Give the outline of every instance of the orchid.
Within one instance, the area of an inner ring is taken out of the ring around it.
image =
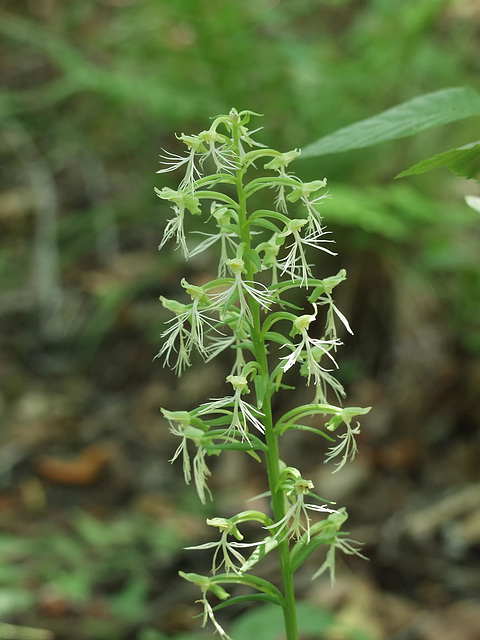
[[[187,155],[183,156],[163,150],[163,155],[160,156],[162,164],[166,167],[156,172],[159,173],[164,173],[177,170],[186,165],[186,172],[184,177],[180,184],[180,189],[190,190],[193,194],[195,180],[201,176],[200,172],[195,164],[195,155],[207,152],[198,136],[189,136],[183,134],[177,138],[185,143],[189,150]]]
[[[293,353],[282,358],[285,362],[282,370],[287,371],[297,362],[305,363],[307,373],[308,385],[313,376],[315,386],[321,386],[323,381],[330,381],[330,377],[325,376],[332,370],[321,367],[320,360],[321,356],[326,355],[333,364],[335,368],[339,367],[330,352],[330,348],[335,348],[342,343],[337,339],[327,340],[312,338],[308,333],[308,329],[311,323],[316,319],[317,313],[317,308],[314,304],[314,314],[311,315],[307,314],[298,317],[293,324],[292,335],[300,334],[301,338],[300,342],[296,346],[289,343],[282,345],[291,349]]]
[[[170,461],[173,464],[181,454],[183,459],[183,471],[186,484],[190,484],[192,474],[190,456],[188,450],[188,441],[193,442],[197,449],[196,453],[193,460],[193,468],[194,480],[198,495],[202,503],[205,504],[207,495],[212,496],[206,482],[211,473],[205,461],[206,451],[204,444],[205,432],[200,429],[195,427],[191,422],[192,419],[190,414],[184,411],[172,412],[162,409],[163,416],[169,421],[170,431],[172,434],[181,438],[181,442]]]
[[[223,566],[226,573],[233,572],[237,574],[242,574],[241,568],[246,562],[245,557],[236,549],[243,548],[254,547],[264,543],[243,543],[238,541],[243,540],[243,536],[239,531],[236,525],[230,520],[223,518],[215,518],[211,519],[207,519],[207,525],[217,527],[221,533],[221,537],[219,541],[206,543],[196,546],[186,547],[186,549],[196,550],[215,549],[212,561],[212,574],[215,575]],[[228,541],[229,536],[236,538],[236,541]],[[221,553],[222,559],[218,562],[218,554]],[[240,565],[235,564],[236,561]]]
[[[313,493],[313,481],[304,478],[300,470],[283,462],[288,453],[280,439],[286,431],[295,430],[323,436],[333,443],[325,455],[326,461],[337,459],[336,472],[356,455],[359,426],[353,419],[368,412],[369,408],[335,406],[328,401],[332,390],[340,405],[346,393],[334,374],[338,367],[336,353],[341,344],[336,326],[352,334],[348,320],[334,301],[333,290],[346,279],[345,269],[319,280],[316,274],[318,260],[312,261],[313,250],[336,257],[317,208],[327,196],[325,179],[302,182],[290,168],[300,153],[297,148],[283,153],[255,141],[248,121],[259,114],[233,110],[214,119],[209,128],[196,135],[178,136],[188,149],[185,155],[163,152],[161,173],[185,170],[178,191],[165,187],[156,194],[173,208],[174,216],[167,222],[160,248],[173,239],[193,264],[201,253],[214,248],[219,257],[216,277],[207,282],[198,272],[194,284],[182,277],[183,300],[159,299],[172,315],[166,323],[158,356],[180,376],[194,361],[195,352],[207,363],[221,356],[229,391],[223,397],[211,397],[195,408],[177,410],[161,409],[171,434],[179,439],[169,462],[182,461],[184,483],[193,484],[203,505],[213,496],[208,484],[212,472],[206,460],[227,450],[234,455],[245,453],[264,466],[266,484],[260,497],[270,499],[266,512],[247,510],[232,516],[208,518],[206,524],[219,530],[218,539],[186,548],[213,551],[210,576],[179,572],[182,577],[200,588],[204,627],[209,622],[222,639],[231,640],[214,615],[218,608],[250,599],[267,601],[279,607],[284,617],[286,640],[298,640],[293,573],[310,554],[325,545],[327,556],[315,575],[328,571],[334,580],[336,551],[361,555],[341,528],[347,517],[343,508],[331,508],[328,501]],[[312,402],[281,413],[282,395],[295,388],[294,369],[316,388]],[[276,556],[281,577],[281,588],[252,572],[268,553]],[[246,540],[238,525],[248,522],[260,527],[263,539],[253,532],[253,541]],[[199,220],[210,228],[196,228],[187,239],[185,228]],[[257,195],[272,202],[261,209],[254,209]],[[231,597],[223,585],[241,586],[243,591]],[[208,600],[209,592],[223,602],[214,609]],[[320,426],[307,424],[305,418],[322,421]],[[283,382],[287,371],[294,385]],[[206,213],[205,199],[212,204]],[[306,313],[308,302],[314,311]]]
[[[293,160],[301,154],[300,150],[296,149],[285,153],[280,153],[277,155],[270,161],[263,166],[266,169],[278,170],[280,178],[286,178],[290,176],[286,173],[286,169]],[[276,187],[277,193],[275,204],[283,213],[288,213],[288,207],[285,198],[285,191],[286,187],[284,183],[280,182]]]
[[[278,537],[300,539],[304,533],[308,543],[310,540],[310,527],[311,521],[309,516],[307,510],[326,513],[336,513],[336,510],[331,509],[324,505],[317,505],[305,503],[305,496],[309,494],[314,486],[312,480],[304,480],[294,468],[289,470],[293,472],[294,480],[284,484],[285,494],[289,506],[287,511],[282,519],[272,525],[265,527],[267,529],[275,529],[274,539]]]
[[[178,375],[182,374],[185,369],[191,365],[190,355],[195,348],[206,360],[209,354],[209,350],[204,344],[205,327],[221,334],[218,328],[218,320],[208,314],[209,308],[209,298],[200,288],[189,285],[184,279],[183,284],[192,299],[192,304],[186,305],[166,298],[161,295],[160,299],[164,307],[176,315],[166,322],[170,325],[160,336],[166,340],[156,357],[164,357],[164,365],[169,365],[172,352],[177,352],[177,360],[173,368]],[[202,309],[201,305],[206,305],[207,309]]]
[[[202,599],[195,601],[203,605],[203,616],[202,627],[206,626],[208,619],[212,622],[217,633],[226,640],[232,640],[217,621],[212,608],[206,596],[206,595],[210,589],[219,599],[226,600],[230,595],[218,584],[213,583],[212,581],[196,574],[187,574],[183,572],[179,572],[179,575],[186,580],[198,585],[201,589],[202,595]]]
[[[289,252],[286,257],[278,262],[278,266],[282,269],[282,274],[289,273],[293,280],[300,277],[300,286],[304,287],[308,286],[308,280],[313,277],[310,266],[307,262],[305,251],[306,247],[310,247],[321,250],[332,255],[337,255],[322,244],[325,242],[334,242],[331,240],[323,240],[324,231],[320,232],[318,230],[303,237],[300,234],[301,229],[308,223],[308,219],[295,219],[288,223],[285,229],[279,236],[282,237],[293,236],[293,242],[288,246]]]
[[[198,415],[202,415],[216,413],[224,413],[225,407],[232,407],[230,424],[225,432],[225,438],[237,433],[240,435],[242,441],[246,440],[249,441],[248,434],[248,426],[250,425],[256,428],[260,433],[264,433],[265,429],[261,421],[264,414],[256,408],[243,400],[241,396],[245,393],[249,393],[247,380],[244,376],[229,375],[226,380],[230,382],[234,390],[235,395],[213,400],[208,403],[201,405]]]
[[[238,330],[244,327],[246,323],[252,323],[252,316],[249,301],[253,299],[264,309],[269,309],[273,301],[271,292],[264,285],[244,280],[241,275],[245,273],[245,264],[243,260],[239,258],[226,260],[226,264],[234,276],[234,280],[228,289],[220,293],[212,295],[212,299],[217,306],[221,307],[224,314],[228,309],[233,310],[232,303],[238,301],[239,307],[237,316],[236,327]]]

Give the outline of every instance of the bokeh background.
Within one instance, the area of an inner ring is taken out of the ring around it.
[[[45,630],[59,640],[146,640],[211,638],[211,632],[201,632],[195,591],[177,576],[178,569],[208,572],[209,555],[182,549],[209,539],[204,518],[245,509],[246,499],[265,490],[258,466],[234,454],[213,461],[215,502],[202,509],[192,488],[184,487],[180,468],[167,463],[177,446],[158,408],[190,408],[219,393],[224,379],[223,365],[193,366],[180,380],[154,360],[167,314],[158,301],[160,294],[175,298],[181,277],[199,281],[215,268],[213,254],[188,263],[170,246],[157,251],[170,209],[154,195],[153,187],[174,186],[176,175],[156,175],[161,148],[178,149],[174,133],[193,133],[205,129],[210,117],[234,107],[264,113],[259,140],[282,150],[305,146],[327,133],[423,93],[451,86],[480,86],[480,6],[476,0],[241,0],[5,0],[0,16],[2,85],[0,111],[2,120],[0,210],[0,624],[14,624],[20,640],[27,626]],[[478,120],[471,120],[361,151],[297,161],[295,170],[303,180],[327,177],[332,198],[321,209],[337,243],[339,258],[324,274],[345,266],[350,277],[338,290],[337,302],[355,330],[338,355],[350,405],[374,407],[363,423],[359,456],[336,475],[323,463],[324,444],[304,436],[291,439],[288,452],[323,495],[349,508],[351,537],[362,541],[369,562],[347,557],[340,562],[336,587],[326,580],[309,581],[319,558],[298,577],[298,595],[325,616],[304,638],[331,640],[478,640],[480,636],[480,217],[463,203],[465,193],[480,195],[479,185],[442,171],[394,182],[395,175],[423,157],[478,139]],[[279,639],[268,611],[257,615],[253,629],[247,625],[251,610],[226,610],[222,618],[235,638]],[[275,581],[276,566],[265,559],[264,574]]]

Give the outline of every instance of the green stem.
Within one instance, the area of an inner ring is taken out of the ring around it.
[[[250,307],[253,319],[252,332],[253,353],[259,366],[258,375],[262,377],[266,391],[262,407],[264,418],[265,435],[267,450],[265,454],[269,486],[272,500],[272,508],[275,522],[282,520],[285,515],[285,497],[282,489],[279,485],[280,463],[278,435],[274,431],[271,401],[273,389],[269,379],[269,369],[266,349],[262,334],[260,314],[260,307],[257,301],[250,297]],[[284,613],[286,636],[287,640],[298,640],[296,613],[296,604],[288,538],[281,540],[278,545],[281,574],[284,594]],[[245,257],[246,279],[253,281],[254,265],[248,257],[248,251],[251,247],[249,226],[247,222],[246,196],[243,184],[243,177],[244,169],[239,169],[236,173],[236,184],[238,203],[239,232],[241,241],[245,243]],[[233,133],[234,143],[238,154],[239,148],[239,129],[235,127]]]

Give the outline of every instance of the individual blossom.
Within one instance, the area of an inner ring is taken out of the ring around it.
[[[263,543],[243,543],[238,541],[243,540],[243,536],[233,522],[228,519],[218,517],[206,520],[206,524],[218,528],[221,534],[220,540],[215,542],[210,542],[195,546],[186,547],[187,550],[192,550],[215,549],[212,561],[212,574],[214,575],[223,567],[226,574],[233,572],[239,575],[242,573],[241,566],[245,564],[246,560],[244,556],[237,550],[240,548],[246,548],[256,546]],[[237,540],[230,541],[228,536],[233,537]]]
[[[287,174],[286,169],[291,162],[301,154],[300,149],[295,149],[285,153],[280,153],[277,155],[270,161],[264,165],[264,168],[278,171],[280,178],[286,178],[291,177]],[[275,201],[275,206],[281,211],[288,214],[288,207],[285,198],[285,191],[286,185],[281,183],[276,185],[277,195]]]
[[[164,357],[164,365],[170,366],[170,359],[174,351],[178,356],[173,368],[179,377],[187,367],[191,366],[191,354],[194,347],[206,360],[210,352],[204,343],[205,326],[210,329],[220,333],[216,326],[219,322],[210,316],[207,309],[200,309],[202,304],[207,304],[208,298],[202,288],[190,284],[183,280],[182,284],[192,298],[192,303],[187,305],[166,298],[161,295],[160,299],[164,307],[176,314],[166,323],[170,325],[161,335],[165,342],[156,357]]]
[[[182,278],[181,285],[191,297],[192,301],[189,318],[190,326],[190,333],[187,345],[187,349],[191,350],[195,347],[205,360],[209,356],[209,351],[204,343],[205,326],[222,335],[222,333],[216,326],[220,324],[217,319],[208,315],[208,311],[214,311],[216,307],[212,302],[211,298],[208,296],[203,287],[192,285]]]
[[[279,521],[264,528],[275,529],[274,538],[280,537],[281,539],[290,538],[298,540],[305,533],[307,544],[310,540],[310,528],[311,520],[308,514],[307,510],[327,513],[334,513],[337,511],[327,507],[326,505],[318,505],[310,504],[305,502],[305,496],[309,494],[314,486],[312,481],[301,478],[298,470],[293,470],[296,477],[284,484],[285,495],[289,506],[284,517]]]
[[[162,408],[162,413],[169,423],[171,433],[176,436],[181,438],[181,442],[173,456],[168,462],[173,463],[181,454],[183,461],[183,471],[186,484],[190,484],[191,478],[191,463],[188,448],[188,438],[198,438],[204,434],[198,429],[191,427],[191,417],[189,413],[185,411],[180,411],[172,412]]]
[[[350,424],[346,424],[346,431],[339,436],[340,442],[336,446],[332,447],[328,450],[328,454],[324,462],[326,463],[336,457],[341,456],[340,462],[336,463],[336,467],[334,473],[340,470],[345,465],[348,460],[353,461],[353,460],[358,452],[358,447],[356,441],[356,437],[360,432],[360,426],[358,422],[354,428]]]
[[[185,175],[179,185],[181,190],[187,189],[193,194],[195,180],[201,176],[201,175],[195,164],[195,158],[197,154],[205,154],[207,150],[198,136],[191,136],[183,134],[177,137],[188,147],[188,154],[183,156],[163,150],[165,154],[160,156],[162,164],[166,167],[156,172],[159,173],[164,173],[177,170],[185,166]]]
[[[346,510],[343,507],[336,512],[329,516],[325,522],[325,526],[321,534],[327,538],[326,543],[329,547],[325,561],[317,571],[312,575],[312,580],[323,574],[325,571],[329,571],[331,582],[334,586],[336,578],[336,550],[340,551],[347,555],[355,555],[365,560],[369,560],[353,545],[359,545],[356,541],[346,538],[344,533],[340,532],[340,528],[347,518]],[[328,539],[328,533],[332,533]]]
[[[210,591],[221,600],[225,600],[229,597],[229,593],[218,584],[213,583],[210,578],[191,573],[187,574],[181,571],[180,570],[179,575],[188,581],[192,582],[201,588],[202,594],[202,598],[196,602],[201,603],[204,609],[202,627],[205,627],[208,620],[210,620],[214,626],[217,633],[225,640],[232,640],[220,625],[216,619],[212,608],[207,598],[208,591]]]
[[[167,223],[162,240],[159,246],[159,251],[170,238],[175,237],[178,247],[179,245],[182,249],[186,259],[189,255],[184,230],[184,221],[185,211],[187,210],[196,215],[201,213],[199,199],[192,193],[183,189],[175,190],[165,187],[161,190],[154,188],[157,196],[172,203],[175,216]]]
[[[229,269],[234,277],[233,283],[228,289],[212,296],[215,306],[221,308],[223,314],[235,308],[232,304],[238,300],[238,309],[236,326],[237,330],[243,328],[246,321],[252,323],[252,316],[248,296],[255,300],[263,309],[269,309],[273,301],[271,292],[263,284],[256,282],[248,282],[241,277],[246,273],[244,262],[241,258],[234,258],[226,261],[226,265]]]
[[[282,346],[292,349],[292,353],[282,358],[285,362],[283,366],[284,373],[289,369],[297,362],[304,363],[309,385],[312,378],[317,386],[322,384],[322,381],[331,370],[321,366],[319,356],[327,356],[333,364],[335,368],[339,368],[329,350],[342,343],[337,340],[325,340],[313,338],[308,334],[308,329],[311,323],[315,320],[317,313],[317,308],[314,304],[314,314],[310,315],[306,314],[298,317],[293,323],[293,328],[290,335],[295,336],[300,334],[300,342],[296,345],[288,343]]]
[[[328,404],[328,388],[332,389],[339,401],[347,396],[342,384],[332,375],[331,370],[321,367],[320,375],[315,384],[315,393],[313,401],[314,404]],[[312,347],[312,355],[316,362],[319,363],[324,355],[324,350],[317,347]],[[308,368],[308,363],[306,360],[301,366],[300,371],[302,376],[307,377],[309,373]],[[332,347],[332,349],[336,350],[336,346],[341,344],[338,340]]]
[[[333,298],[330,292],[327,291],[315,301],[316,303],[322,305],[327,305],[327,315],[325,332],[325,336],[335,339],[337,338],[337,333],[335,320],[335,316],[341,321],[348,333],[354,335],[347,319],[334,303]]]
[[[312,181],[307,183],[299,182],[298,186],[293,188],[292,190],[286,198],[293,203],[299,200],[303,203],[307,210],[308,215],[309,231],[312,233],[316,233],[323,234],[323,229],[321,223],[321,217],[316,207],[323,199],[332,197],[327,193],[323,194],[311,200],[310,196],[326,186],[327,182],[326,177],[325,179]]]
[[[173,300],[169,300],[161,295],[160,300],[163,306],[175,314],[174,318],[167,321],[171,326],[162,333],[161,337],[165,339],[161,349],[155,357],[156,358],[164,356],[164,366],[170,366],[170,359],[173,352],[177,353],[177,360],[173,368],[176,374],[180,376],[187,367],[191,366],[190,355],[187,345],[189,338],[189,331],[186,327],[190,313],[190,305],[186,305]]]
[[[341,461],[336,463],[336,468],[333,473],[339,471],[345,465],[348,460],[353,461],[358,451],[358,446],[356,441],[356,437],[360,432],[360,424],[357,422],[356,426],[352,428],[351,423],[353,416],[366,412],[366,410],[354,408],[344,408],[339,415],[334,417],[326,424],[326,428],[330,431],[335,431],[341,421],[344,423],[346,428],[345,432],[338,437],[340,441],[336,446],[329,448],[327,457],[324,462],[326,463],[337,457],[341,456]]]
[[[245,154],[242,143],[243,140],[249,147],[265,147],[265,145],[254,140],[253,140],[252,136],[262,129],[264,127],[259,127],[251,131],[243,124],[239,121],[243,118],[243,123],[248,123],[250,116],[258,116],[261,114],[248,110],[243,110],[239,113],[236,109],[232,108],[229,113],[228,119],[226,122],[227,128],[231,131],[233,122],[239,123],[239,157],[243,158]]]
[[[286,257],[278,262],[278,266],[282,269],[281,274],[289,273],[292,279],[301,278],[300,286],[308,287],[308,279],[312,277],[312,272],[305,253],[306,247],[310,247],[321,250],[332,255],[337,255],[323,245],[326,242],[334,242],[331,240],[326,240],[322,237],[326,233],[317,231],[302,237],[300,233],[304,226],[308,224],[308,219],[294,219],[287,224],[285,230],[279,234],[279,238],[288,237],[292,236],[293,242],[287,248],[289,251]]]
[[[205,460],[207,453],[206,449],[201,444],[197,444],[197,452],[193,460],[193,470],[195,486],[200,500],[204,505],[206,502],[207,493],[210,499],[212,499],[212,495],[207,483],[208,478],[211,476],[211,472]]]
[[[169,423],[170,427],[170,432],[174,435],[181,438],[181,442],[170,461],[173,464],[179,456],[182,456],[183,462],[183,471],[186,484],[190,484],[192,477],[192,465],[188,449],[188,442],[192,442],[196,447],[196,451],[193,461],[193,473],[195,485],[201,502],[205,505],[207,493],[211,498],[210,490],[207,485],[207,480],[211,473],[205,461],[206,451],[203,445],[204,432],[191,424],[191,417],[190,413],[183,411],[172,412],[162,408],[162,413]]]
[[[272,269],[272,285],[276,285],[278,282],[278,255],[284,242],[284,237],[279,237],[279,233],[275,233],[269,240],[259,244],[256,249],[258,253],[263,253],[262,266],[262,270]]]
[[[247,379],[243,376],[237,375],[230,375],[225,379],[232,385],[234,392],[233,396],[228,396],[218,399],[214,399],[207,403],[203,404],[197,414],[198,416],[214,413],[226,413],[231,414],[231,421],[224,434],[226,438],[233,437],[238,433],[241,435],[241,440],[250,442],[248,435],[249,429],[251,425],[264,434],[265,428],[261,421],[264,416],[262,412],[242,399],[242,394],[248,394],[249,392]],[[227,408],[232,409],[227,412],[223,410]]]
[[[230,147],[231,143],[228,137],[220,134],[214,129],[210,129],[201,132],[197,137],[207,146],[207,152],[202,156],[201,161],[202,166],[207,158],[211,157],[218,173],[226,172],[230,173],[238,168],[235,156]]]

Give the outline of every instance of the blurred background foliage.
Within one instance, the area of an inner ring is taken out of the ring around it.
[[[153,195],[153,186],[174,186],[176,176],[155,176],[161,149],[178,150],[174,132],[187,134],[204,129],[209,118],[235,107],[265,114],[257,139],[282,150],[305,146],[321,136],[415,96],[449,86],[480,85],[480,9],[476,0],[241,0],[77,0],[5,0],[0,19],[3,88],[0,97],[2,176],[0,186],[0,420],[0,519],[9,534],[1,543],[0,620],[52,628],[59,638],[137,638],[151,640],[192,628],[189,593],[173,598],[177,558],[192,563],[181,551],[183,534],[171,540],[168,530],[186,531],[187,541],[202,531],[203,514],[190,500],[166,462],[175,447],[159,417],[158,406],[201,402],[221,386],[222,372],[210,367],[206,376],[193,368],[178,382],[153,361],[165,315],[157,296],[175,296],[180,276],[198,280],[213,267],[209,256],[187,263],[170,246],[157,253],[169,209]],[[349,278],[338,298],[357,335],[345,345],[341,372],[354,404],[376,407],[365,424],[364,457],[344,483],[322,474],[321,481],[344,502],[353,502],[352,519],[362,531],[373,561],[367,570],[370,584],[421,599],[415,582],[390,547],[381,547],[381,523],[413,505],[420,486],[426,503],[449,489],[479,482],[480,298],[479,219],[463,202],[464,193],[480,194],[477,183],[452,177],[446,170],[393,183],[394,176],[420,159],[478,138],[478,121],[468,120],[411,138],[348,153],[297,161],[295,170],[304,180],[327,176],[332,197],[321,206]],[[438,529],[432,526],[435,553],[447,563],[478,559],[480,532],[457,540],[459,518],[473,515],[467,509],[439,527],[450,531],[447,543],[438,543]],[[452,600],[471,597],[480,584],[463,576],[464,590],[426,567],[424,578]],[[237,480],[219,463],[219,485],[225,493],[216,507],[246,496],[236,487],[246,468],[234,464]],[[393,638],[394,622],[373,624],[371,611],[367,622],[356,616],[354,625],[374,638]],[[294,446],[315,470],[319,458],[301,441]],[[479,521],[480,500],[473,501],[473,513]],[[322,606],[334,606],[323,595]]]

